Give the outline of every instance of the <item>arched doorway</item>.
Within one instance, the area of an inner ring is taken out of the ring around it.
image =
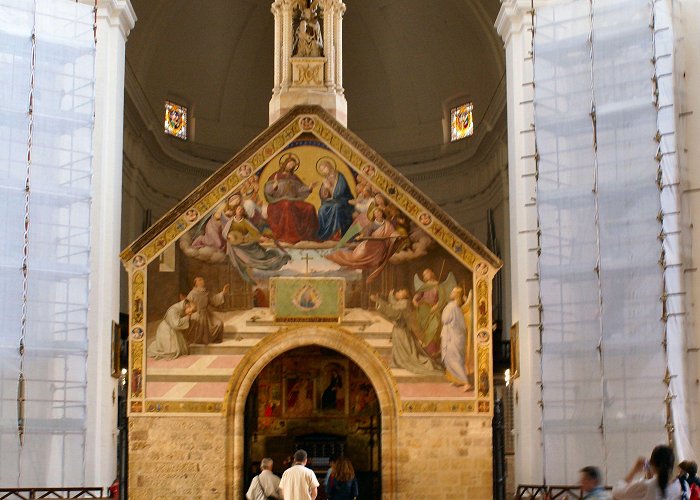
[[[323,480],[332,458],[342,456],[351,460],[359,483],[361,498],[381,498],[381,435],[379,431],[380,414],[378,400],[373,386],[361,367],[344,355],[316,344],[287,351],[271,361],[259,374],[249,392],[246,403],[244,457],[246,490],[262,458],[269,457],[274,461],[273,471],[279,475],[290,465],[292,452],[300,448],[306,450],[309,455],[308,467],[314,470],[322,486],[319,490],[319,500],[326,498]]]
[[[382,498],[397,498],[396,463],[397,457],[396,442],[399,399],[395,384],[386,363],[363,339],[356,335],[337,327],[303,327],[292,330],[285,330],[267,337],[245,356],[234,373],[229,384],[226,403],[227,423],[226,469],[228,490],[227,498],[242,498],[252,459],[247,464],[246,451],[252,455],[262,452],[258,449],[247,449],[246,442],[253,440],[252,423],[246,424],[246,407],[252,413],[258,377],[263,373],[266,367],[287,353],[293,357],[295,350],[307,346],[319,353],[320,357],[326,356],[331,368],[335,359],[346,362],[349,371],[354,363],[371,383],[376,398],[379,411],[379,422],[369,424],[377,427],[373,454],[378,464],[373,464],[381,478]],[[298,426],[291,441],[293,450],[295,439],[315,439],[317,432],[307,432],[309,427]],[[304,397],[323,397],[323,393],[330,383],[330,374],[320,374],[321,380],[326,380],[326,386],[316,392],[307,392]],[[280,382],[288,384],[302,383],[300,378]],[[298,408],[308,408],[308,401]],[[365,464],[369,462],[368,451]],[[367,435],[364,441],[369,444]]]

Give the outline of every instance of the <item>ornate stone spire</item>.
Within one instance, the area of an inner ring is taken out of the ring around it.
[[[346,8],[342,0],[274,0],[271,8],[275,21],[274,88],[269,107],[269,120],[271,124],[290,110],[294,106],[302,104],[320,105],[344,125],[347,125],[347,105],[342,84],[342,17]]]

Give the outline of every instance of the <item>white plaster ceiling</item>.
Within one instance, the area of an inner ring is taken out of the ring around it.
[[[459,95],[468,95],[475,102],[475,120],[477,124],[502,81],[505,66],[502,44],[493,26],[499,7],[499,0],[346,0],[347,9],[343,25],[344,62],[344,83],[348,105],[348,127],[383,154],[415,151],[443,144],[443,103]],[[131,0],[139,19],[127,42],[127,83],[129,95],[137,97],[141,115],[147,120],[153,120],[152,132],[160,131],[164,99],[171,99],[190,106],[195,128],[195,137],[186,143],[169,138],[167,145],[191,156],[224,161],[268,126],[268,109],[273,79],[273,17],[270,11],[271,0]]]

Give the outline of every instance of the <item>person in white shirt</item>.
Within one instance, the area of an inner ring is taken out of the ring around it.
[[[315,500],[317,496],[319,483],[314,472],[312,470],[305,467],[307,460],[307,455],[306,451],[300,449],[295,452],[293,465],[284,472],[279,486],[284,500]]]
[[[253,480],[246,495],[246,500],[267,500],[271,498],[276,499],[280,498],[279,485],[281,479],[272,472],[273,460],[270,458],[263,458],[260,464],[261,472]]]
[[[636,499],[641,500],[682,500],[682,490],[678,479],[672,476],[675,460],[675,456],[672,448],[665,445],[660,445],[655,447],[648,461],[644,457],[640,457],[624,479],[618,482],[613,489],[613,499],[620,500]]]

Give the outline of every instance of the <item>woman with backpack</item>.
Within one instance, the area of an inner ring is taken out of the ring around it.
[[[683,461],[679,463],[680,473],[678,477],[681,483],[685,497],[683,499],[692,500],[700,500],[700,480],[697,476],[697,472],[698,468],[696,462],[692,461]]]

